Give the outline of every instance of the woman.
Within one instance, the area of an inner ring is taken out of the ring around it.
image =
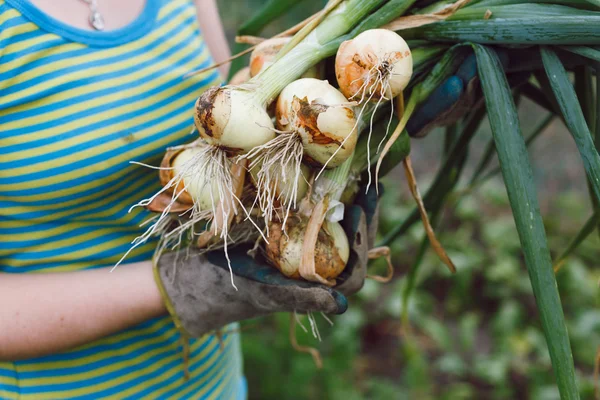
[[[113,273],[109,272],[146,228],[139,225],[151,216],[145,209],[129,207],[160,190],[156,172],[129,161],[158,165],[167,147],[195,140],[190,134],[194,101],[206,88],[220,82],[217,70],[185,79],[186,74],[214,63],[210,51],[220,60],[227,58],[227,47],[214,0],[100,0],[64,0],[59,9],[53,0],[0,0],[0,305],[0,398],[60,399],[69,398],[198,398],[245,399],[246,385],[242,373],[238,334],[226,324],[279,311],[342,313],[348,307],[345,295],[326,287],[286,279],[273,268],[256,263],[244,253],[230,253],[238,291],[230,283],[229,269],[220,252],[206,257],[181,249],[185,257],[170,252],[151,263],[155,241],[136,248]],[[343,288],[346,295],[359,290],[365,277],[365,263],[351,269]],[[353,215],[364,220],[361,208],[357,206]],[[209,333],[217,331],[225,332],[220,339]],[[197,18],[202,27],[207,36],[200,35]]]
[[[155,243],[144,245],[113,273],[107,272],[130,247],[130,242],[143,231],[139,225],[149,214],[138,208],[128,213],[129,206],[157,191],[156,173],[129,162],[134,161],[157,165],[166,147],[190,141],[192,104],[202,91],[220,81],[218,70],[183,80],[185,74],[213,63],[211,53],[219,60],[227,58],[227,46],[214,0],[100,0],[96,1],[0,0],[0,242],[0,399],[25,398],[124,397],[183,398],[244,398],[246,389],[242,373],[238,335],[225,335],[223,351],[214,335],[191,341],[190,379],[184,379],[180,335],[171,322],[153,278],[151,258]]]

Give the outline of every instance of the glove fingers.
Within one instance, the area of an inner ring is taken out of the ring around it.
[[[477,67],[476,57],[474,53],[471,53],[460,66],[455,75],[461,79],[465,87],[476,77],[478,72]]]
[[[335,288],[345,295],[349,295],[357,292],[362,288],[366,276],[369,246],[368,241],[368,232],[365,214],[360,206],[354,205],[347,208],[342,224],[348,237],[351,249],[348,264],[337,280],[338,284]]]
[[[368,249],[373,248],[375,241],[378,227],[379,215],[379,199],[384,193],[384,186],[379,182],[378,191],[371,185],[366,193],[361,190],[355,200],[355,205],[361,207],[365,215],[367,227],[367,239]],[[356,225],[357,229],[358,225]]]
[[[301,312],[318,311],[335,314],[339,314],[345,312],[347,308],[347,300],[344,295],[325,286],[306,281],[287,278],[279,271],[261,259],[254,259],[247,254],[248,247],[241,246],[229,255],[231,267],[235,274],[235,279],[244,278],[252,282],[262,284],[260,294],[252,294],[257,305],[266,305],[267,310],[275,308],[279,311],[292,311],[296,310]],[[207,260],[219,268],[229,271],[227,261],[222,251],[206,253]],[[263,294],[267,295],[267,299],[263,299]],[[273,303],[268,302],[273,299]]]
[[[372,223],[377,212],[379,198],[384,195],[384,189],[383,184],[379,183],[377,188],[373,185],[371,185],[365,194],[364,188],[360,189],[355,199],[354,204],[362,208],[365,214],[366,218],[366,222],[368,225]]]
[[[425,102],[413,115],[408,122],[406,129],[410,136],[424,136],[427,132],[426,128],[432,125],[433,122],[453,107],[457,103],[464,92],[464,84],[461,78],[455,76],[451,76],[434,91]]]
[[[313,311],[337,314],[345,312],[348,305],[344,295],[327,287],[296,281],[297,285],[283,285],[262,283],[240,276],[233,275],[233,283],[229,270],[209,262],[205,256],[196,254],[188,256],[183,251],[164,254],[159,261],[158,271],[162,283],[173,307],[177,318],[181,325],[191,336],[198,337],[233,322],[244,320],[276,312],[289,311],[309,312]]]
[[[226,256],[222,250],[210,252],[205,254],[207,260],[215,266],[223,269],[229,272],[229,267],[237,277],[243,277],[252,281],[258,282],[269,285],[274,285],[290,287],[291,286],[305,288],[321,287],[321,285],[302,280],[290,279],[285,276],[273,266],[269,265],[265,259],[259,254],[256,258],[251,257],[248,252],[252,247],[248,245],[242,245],[228,251],[229,263]]]
[[[228,251],[229,263],[223,250],[214,251],[206,253],[206,259],[214,265],[228,271],[230,267],[235,275],[259,282],[271,284],[276,284],[288,286],[298,284],[299,281],[292,280],[285,277],[273,267],[269,265],[263,260],[258,261],[252,257],[248,255],[248,251],[252,247],[248,245],[242,245]]]
[[[241,246],[229,254],[232,269],[235,275],[234,282],[241,281],[248,283],[246,291],[254,305],[266,313],[277,311],[292,311],[296,310],[301,312],[316,311],[335,314],[339,314],[345,312],[347,308],[347,300],[344,295],[325,286],[306,281],[287,278],[279,271],[273,267],[266,264],[265,260],[255,259],[247,255],[247,247]],[[229,273],[229,267],[223,251],[215,251],[206,254],[206,258],[213,266]],[[239,287],[239,292],[243,291]]]
[[[281,307],[279,311],[286,311],[291,312],[295,311],[303,313],[310,312],[323,312],[327,314],[342,314],[347,310],[348,306],[347,298],[340,292],[326,287],[319,287],[303,288],[299,286],[295,287],[290,287],[272,286],[277,289],[271,295],[276,297]]]

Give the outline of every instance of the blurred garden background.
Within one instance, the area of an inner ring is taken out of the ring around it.
[[[419,223],[392,244],[395,279],[386,285],[367,280],[363,290],[350,300],[349,311],[333,318],[333,326],[317,315],[322,342],[297,327],[299,343],[319,348],[323,359],[323,369],[317,370],[310,356],[293,350],[288,339],[290,316],[285,314],[243,323],[243,349],[251,399],[527,399],[544,400],[559,399],[527,272],[521,255],[518,237],[502,181],[499,174],[471,192],[460,196],[444,208],[436,227],[437,234],[457,266],[459,272],[452,277],[431,250],[425,253],[417,276],[415,289],[409,303],[410,332],[401,325],[402,299],[407,273],[415,263],[425,233]],[[581,160],[571,137],[560,120],[554,120],[529,149],[552,255],[558,257],[592,213]],[[600,342],[600,235],[595,231],[579,247],[556,275],[569,330],[582,399],[594,399],[593,372],[595,354]],[[381,237],[403,222],[414,206],[400,168],[384,180],[386,190],[381,209],[380,233]],[[444,130],[436,130],[425,138],[412,141],[412,158],[422,192],[426,191],[442,159]],[[264,2],[260,0],[218,0],[230,42],[234,41],[235,30]],[[488,122],[484,121],[469,151],[469,157],[458,191],[466,186],[491,136]],[[324,1],[305,1],[266,29],[265,36],[275,34],[320,9]],[[544,110],[523,99],[519,107],[525,136],[547,116]],[[494,159],[488,170],[493,170],[497,164]]]

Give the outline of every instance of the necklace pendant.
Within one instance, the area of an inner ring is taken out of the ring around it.
[[[100,13],[96,11],[92,11],[89,17],[89,22],[94,29],[98,31],[103,31],[105,27],[104,20]]]

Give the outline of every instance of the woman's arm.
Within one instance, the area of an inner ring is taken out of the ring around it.
[[[88,343],[155,317],[166,314],[166,310],[154,279],[151,262],[142,262],[120,266],[111,273],[109,268],[64,273],[20,274],[0,273],[0,361],[11,361],[36,357],[60,352]]]
[[[230,57],[230,51],[216,3],[216,0],[195,0],[198,20],[203,34],[204,39],[212,55],[214,60],[218,63],[227,59]],[[229,63],[218,68],[223,77],[227,77],[229,70]]]

